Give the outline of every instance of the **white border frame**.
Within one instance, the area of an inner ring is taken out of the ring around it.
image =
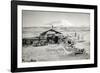
[[[40,6],[42,7],[38,6],[28,6],[18,5],[17,12],[18,10],[17,14],[18,12],[17,19],[18,17],[17,21],[18,19],[18,25],[17,23],[18,26],[17,31],[18,29],[18,33],[17,40],[18,38],[17,43],[18,41],[17,45],[18,43],[17,47],[18,45],[17,52],[17,60],[18,68],[32,67],[36,67],[51,66],[56,66],[60,65],[58,66],[63,65],[72,65],[87,64],[94,64],[94,10],[92,9],[84,9],[70,8],[65,8],[51,7],[46,7]],[[82,61],[78,60],[74,60],[66,61],[68,60],[64,61],[54,61],[50,62],[52,61],[48,62],[28,62],[22,63],[22,12],[23,8],[25,10],[37,10],[41,11],[39,10],[44,11],[53,11],[68,12],[73,12],[86,13],[90,13],[90,43],[91,41],[90,46],[91,49],[90,50],[90,59],[88,60],[80,60]]]

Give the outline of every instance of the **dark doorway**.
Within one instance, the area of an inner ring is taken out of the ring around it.
[[[58,36],[55,36],[54,41],[57,45],[58,42],[58,38],[59,40]]]

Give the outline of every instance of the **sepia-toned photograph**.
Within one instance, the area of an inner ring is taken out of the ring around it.
[[[85,60],[90,59],[90,24],[90,15],[89,13],[71,12],[65,12],[47,11],[29,10],[22,10],[22,62],[37,62],[56,61],[81,60]]]

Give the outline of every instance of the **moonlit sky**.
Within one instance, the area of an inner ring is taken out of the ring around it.
[[[30,10],[23,10],[22,13],[22,21],[23,27],[40,27],[38,26],[42,27],[42,26],[46,27],[54,25],[55,26],[59,26],[63,27],[61,26],[68,27],[89,27],[90,23],[90,14],[86,13],[73,13],[69,12],[71,13],[65,12],[57,12],[43,11],[36,11],[32,10],[34,11]]]

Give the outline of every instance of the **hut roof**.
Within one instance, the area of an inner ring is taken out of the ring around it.
[[[51,31],[56,33],[57,34],[63,34],[53,29],[50,29],[46,31],[40,34],[40,35],[44,35],[48,32]]]

